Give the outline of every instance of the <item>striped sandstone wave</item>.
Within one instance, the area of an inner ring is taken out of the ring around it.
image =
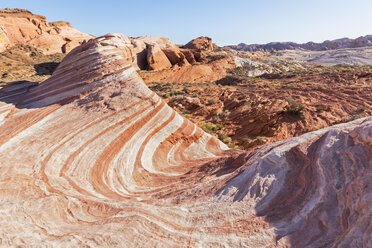
[[[53,247],[306,247],[342,246],[369,247],[371,238],[372,172],[372,119],[368,118],[318,131],[277,143],[253,152],[228,150],[224,144],[175,112],[159,97],[147,88],[132,66],[134,59],[133,47],[127,37],[119,34],[109,34],[90,41],[72,50],[62,62],[51,78],[38,86],[0,96],[0,246]]]

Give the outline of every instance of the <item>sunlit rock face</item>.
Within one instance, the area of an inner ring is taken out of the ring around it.
[[[0,246],[53,247],[338,247],[371,247],[372,184],[372,118],[367,118],[321,130],[271,145],[260,150],[249,152],[227,150],[225,145],[176,113],[145,85],[132,66],[135,54],[128,38],[119,34],[109,34],[90,41],[72,50],[65,58],[50,79],[40,85],[28,84],[12,85],[0,89]]]
[[[66,53],[70,52],[74,48],[87,41],[93,38],[93,37],[74,28],[67,22],[62,21],[56,22],[47,22],[46,17],[34,14],[27,10],[21,9],[8,9],[0,9],[0,52],[18,45],[28,45],[36,48],[45,54]]]

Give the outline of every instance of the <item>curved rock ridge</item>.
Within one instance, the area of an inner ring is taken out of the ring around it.
[[[0,96],[0,246],[93,247],[333,247],[370,247],[372,238],[370,220],[372,213],[372,117],[320,130],[295,138],[276,143],[257,151],[247,152],[230,150],[222,143],[179,115],[154,93],[148,89],[131,65],[134,59],[133,48],[127,37],[119,34],[108,34],[77,47],[67,55],[50,79],[38,86],[25,84],[8,89],[9,95]]]
[[[76,48],[68,54],[51,77],[44,82],[38,87],[32,89],[27,93],[22,102],[26,107],[38,107],[58,102],[84,93],[112,81],[120,82],[134,73],[132,62],[134,61],[133,48],[128,38],[119,34],[110,34],[90,41]]]

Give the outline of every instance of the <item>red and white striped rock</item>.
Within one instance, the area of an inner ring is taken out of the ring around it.
[[[372,183],[372,118],[361,119],[277,143],[251,153],[227,150],[225,145],[173,111],[165,102],[147,88],[132,66],[134,58],[133,48],[128,38],[118,34],[110,34],[90,41],[72,50],[65,58],[49,80],[36,87],[22,85],[22,90],[9,91],[0,96],[0,246],[53,247],[299,247],[371,247]]]

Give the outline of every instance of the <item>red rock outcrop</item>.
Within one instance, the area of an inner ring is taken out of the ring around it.
[[[227,70],[230,69],[235,68],[235,63],[233,57],[227,56],[213,61],[198,63],[192,65],[183,59],[184,63],[181,67],[177,64],[171,68],[167,70],[159,71],[140,71],[139,74],[143,79],[146,83],[157,82],[186,82],[195,83],[212,82],[224,78],[227,74]]]
[[[153,36],[139,36],[141,37],[131,38],[129,39],[134,47],[133,51],[137,55],[135,56],[134,67],[138,70],[145,70],[149,69],[148,66],[147,60],[148,54],[149,52],[148,47],[152,46],[156,46],[155,45],[161,49],[176,47],[176,45],[172,43],[169,39],[163,37]]]
[[[75,29],[67,22],[61,22],[47,23],[45,16],[36,15],[26,10],[18,9],[2,9],[0,12],[0,52],[17,45],[24,44],[36,47],[44,53],[46,54],[61,53],[68,53],[73,48],[93,38],[93,36],[83,33]]]
[[[213,46],[212,39],[208,37],[199,37],[197,38],[192,40],[184,46],[184,48],[189,49],[194,49],[204,51],[213,51]]]
[[[211,55],[212,59],[207,59],[211,50],[207,44],[213,45],[210,38],[205,37],[197,38],[188,44],[195,44],[192,49],[188,49],[181,48],[172,43],[169,39],[163,37],[151,36],[142,36],[135,38],[129,38],[134,47],[135,59],[134,66],[137,70],[141,70],[138,74],[147,82],[210,82],[218,80],[226,76],[228,70],[235,67],[235,63],[232,56],[226,56],[219,54],[215,54]],[[158,48],[165,54],[169,62],[167,63]],[[154,55],[155,46],[158,56]]]
[[[163,49],[163,51],[168,58],[172,65],[177,65],[181,66],[189,64],[188,60],[187,60],[185,55],[184,54],[179,48],[176,48],[172,47],[174,48],[169,48]]]
[[[190,64],[195,64],[200,58],[199,52],[198,54],[195,54],[195,52],[191,50],[187,49],[180,49],[180,52],[182,52],[186,59]]]
[[[172,65],[165,54],[164,53],[160,48],[158,45],[149,45],[148,48],[147,57],[147,61],[149,69],[154,70],[161,70],[166,69],[171,67]]]
[[[49,79],[37,86],[23,82],[19,87],[12,86],[0,96],[0,240],[2,246],[105,247],[311,247],[370,247],[372,238],[369,222],[372,211],[372,117],[367,118],[310,133],[303,136],[276,143],[257,151],[249,152],[227,150],[225,145],[176,113],[161,99],[147,88],[132,66],[134,59],[133,47],[127,37],[117,34],[109,34],[90,41],[72,50]]]

